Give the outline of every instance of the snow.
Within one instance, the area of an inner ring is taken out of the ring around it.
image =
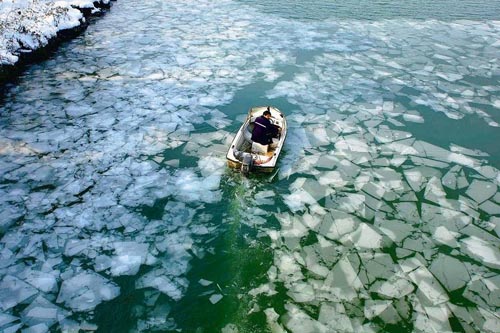
[[[63,30],[70,29],[80,26],[84,20],[82,12],[75,8],[95,8],[92,0],[73,0],[59,1],[37,2],[27,0],[13,1],[5,1],[0,4],[0,19],[4,23],[0,39],[0,65],[13,65],[19,60],[19,53],[26,49],[33,51],[46,46],[51,39],[55,38],[58,32]]]

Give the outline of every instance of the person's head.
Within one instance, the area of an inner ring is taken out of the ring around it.
[[[267,118],[270,118],[271,117],[271,113],[268,108],[267,110],[263,112],[263,116]]]

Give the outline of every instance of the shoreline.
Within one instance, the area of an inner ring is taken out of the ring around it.
[[[49,5],[40,4],[37,0],[29,0],[29,4],[22,0],[11,0],[10,4],[0,4],[0,27],[4,30],[0,35],[0,93],[7,84],[15,81],[22,73],[28,65],[48,59],[59,47],[63,43],[72,39],[84,32],[93,20],[104,15],[112,6],[112,0],[68,0],[64,3],[49,3]],[[52,19],[52,24],[47,25],[47,19]]]

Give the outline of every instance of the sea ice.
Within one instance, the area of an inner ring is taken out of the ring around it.
[[[470,275],[466,265],[459,260],[455,258],[441,253],[432,263],[429,268],[429,269],[433,274],[449,292],[459,289],[463,287],[468,283],[470,279]]]
[[[5,311],[27,300],[38,293],[36,289],[14,276],[6,275],[0,284],[0,293],[2,296],[0,299],[0,306],[4,312]]]
[[[219,294],[215,294],[211,296],[210,295],[209,301],[213,304],[215,304],[219,302],[223,297],[223,295]]]
[[[488,276],[488,274],[482,276],[478,275],[474,276],[465,289],[463,293],[464,297],[481,307],[488,308],[498,308],[500,304],[500,290],[498,287],[500,284],[500,275]]]
[[[283,317],[283,323],[291,332],[296,333],[325,333],[330,330],[323,324],[313,319],[303,311],[297,306],[291,303],[284,305],[287,312]]]
[[[383,296],[388,298],[399,299],[415,291],[415,286],[408,279],[399,272],[392,276],[387,280],[383,281],[381,280],[377,281],[372,285],[371,290]]]
[[[279,317],[280,317],[278,313],[272,308],[268,308],[264,310],[264,312],[266,316],[266,321],[271,333],[286,333],[285,329],[282,327],[278,321]]]
[[[467,189],[466,194],[473,199],[478,203],[482,203],[493,196],[493,195],[497,193],[498,189],[496,184],[489,182],[478,180],[474,180]]]
[[[348,214],[344,212],[338,211],[332,211],[331,213],[325,216],[321,225],[318,232],[322,235],[330,239],[339,240],[343,236],[352,232],[357,229],[359,223],[357,218]]]
[[[414,233],[415,229],[409,224],[398,220],[387,220],[377,215],[375,218],[375,226],[386,235],[393,241],[397,243],[402,242],[406,238]]]
[[[135,275],[139,271],[140,265],[145,263],[148,252],[149,245],[147,244],[131,242],[114,242],[113,245],[116,255],[117,256],[112,257],[110,263],[111,269],[111,273],[113,276],[124,275]]]
[[[459,247],[459,245],[457,239],[460,235],[459,233],[450,231],[444,226],[440,226],[435,229],[435,230],[432,236],[438,243],[450,246],[450,247],[455,248]]]
[[[85,271],[68,279],[63,281],[57,299],[57,303],[65,303],[65,305],[76,311],[86,311],[94,309],[96,306],[104,301],[110,300],[116,297],[120,294],[120,289],[117,285],[96,273],[89,271]]]
[[[147,273],[141,277],[136,281],[136,288],[153,288],[158,290],[171,298],[176,301],[180,300],[189,283],[187,279],[173,276],[166,275],[165,269],[157,268]]]
[[[358,297],[358,292],[363,289],[363,285],[358,276],[358,268],[353,267],[347,256],[345,256],[339,260],[326,277],[323,284],[320,288],[321,291],[330,294],[331,301],[341,301],[341,300],[349,302]]]
[[[497,244],[491,244],[475,236],[471,236],[461,241],[461,246],[462,250],[471,256],[477,259],[486,266],[497,269],[500,268],[500,251]]]
[[[4,327],[6,325],[15,321],[19,320],[19,318],[8,314],[6,313],[0,313],[0,327]]]
[[[377,232],[372,227],[365,223],[360,223],[357,229],[353,232],[341,238],[340,240],[344,245],[348,241],[353,243],[355,247],[361,250],[366,249],[379,249],[382,245],[382,236]]]

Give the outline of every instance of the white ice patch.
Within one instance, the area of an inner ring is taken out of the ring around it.
[[[136,288],[152,288],[156,289],[176,301],[181,299],[189,283],[187,279],[170,275],[163,269],[155,269],[147,273],[137,280],[136,284]]]
[[[488,182],[478,180],[474,180],[467,189],[466,194],[478,203],[482,203],[493,196],[493,195],[497,193],[498,189],[496,184]]]
[[[348,235],[343,237],[340,241],[344,244],[351,242],[353,243],[355,247],[361,250],[366,249],[379,249],[382,245],[382,236],[372,228],[372,227],[365,223],[361,223],[357,229],[352,233]]]
[[[4,312],[5,311],[19,304],[24,302],[39,292],[36,289],[19,279],[15,277],[10,275],[5,275],[0,285],[0,293],[2,296],[0,299],[0,306]]]
[[[498,245],[498,243],[494,244],[488,242],[475,236],[471,236],[461,241],[462,250],[478,260],[485,265],[496,269],[500,268],[500,251]]]
[[[98,274],[91,271],[83,272],[63,281],[57,300],[58,303],[63,303],[75,311],[86,311],[94,309],[99,304],[117,297],[120,293],[120,289],[117,285]]]
[[[139,271],[140,265],[145,263],[148,252],[149,244],[144,244],[132,242],[115,242],[113,245],[116,255],[111,258],[110,265],[110,271],[113,276],[126,275],[135,275]]]

